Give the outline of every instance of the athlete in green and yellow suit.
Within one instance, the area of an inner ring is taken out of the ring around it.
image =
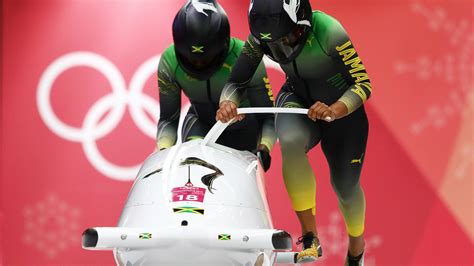
[[[216,118],[224,122],[236,116],[236,107],[245,91],[241,85],[254,73],[264,54],[279,63],[286,75],[286,82],[277,96],[276,105],[280,107],[297,108],[309,108],[308,117],[291,114],[277,114],[275,124],[281,147],[284,181],[294,209],[301,223],[303,236],[298,241],[303,243],[303,251],[297,255],[298,262],[313,261],[323,254],[318,240],[315,220],[316,204],[315,200],[316,186],[315,178],[306,153],[320,142],[329,165],[332,185],[339,199],[339,206],[344,218],[349,238],[349,249],[346,262],[349,265],[359,265],[363,263],[365,210],[365,197],[359,181],[364,158],[368,134],[368,122],[363,104],[370,96],[372,87],[364,66],[345,30],[336,19],[320,11],[312,11],[308,0],[277,1],[269,0],[253,0],[249,11],[250,35],[221,96],[220,108]]]
[[[230,38],[230,29],[227,17],[220,5],[213,1],[189,1],[180,10],[173,21],[173,34],[174,44],[165,50],[161,57],[158,68],[158,80],[160,100],[160,117],[157,133],[157,146],[160,150],[170,147],[176,143],[178,126],[181,108],[181,91],[190,99],[191,106],[184,120],[182,130],[182,140],[186,141],[198,138],[203,138],[214,124],[216,112],[218,108],[220,95],[236,61],[242,50],[244,42],[234,38]],[[276,139],[273,115],[254,115],[249,119],[233,123],[221,136],[216,142],[236,149],[256,152],[265,170],[269,168],[271,159],[269,153]],[[273,107],[273,96],[263,63],[260,63],[245,85],[246,91],[240,103],[240,107],[256,106],[261,107]]]

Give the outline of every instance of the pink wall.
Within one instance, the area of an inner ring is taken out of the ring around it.
[[[40,116],[42,105],[37,102],[40,80],[48,67],[60,57],[83,52],[110,65],[109,73],[117,72],[127,91],[143,64],[163,51],[172,42],[171,21],[183,1],[124,1],[59,1],[7,0],[2,2],[2,136],[0,235],[0,265],[49,265],[114,265],[111,252],[91,252],[80,249],[80,235],[85,228],[98,225],[115,226],[132,181],[118,181],[114,169],[120,172],[141,163],[154,148],[153,129],[158,110],[158,96],[154,72],[145,76],[140,101],[149,101],[147,115],[134,116],[126,109],[121,119],[102,136],[84,138],[87,132],[84,122],[94,116],[89,111],[112,92],[112,85],[96,70],[85,66],[69,68],[54,80],[49,104],[59,120],[55,123]],[[367,248],[366,265],[472,265],[473,236],[472,127],[474,105],[472,48],[474,42],[471,1],[431,1],[425,0],[371,1],[313,0],[313,9],[320,9],[338,18],[346,28],[364,61],[374,86],[373,97],[367,104],[370,122],[369,144],[362,179],[367,199]],[[347,249],[343,223],[337,207],[336,197],[330,188],[327,165],[319,147],[309,153],[318,181],[317,206],[317,220],[325,252],[321,265],[341,265]],[[279,145],[272,151],[273,163],[267,178],[268,197],[275,226],[289,231],[296,237],[299,232],[299,226],[290,206],[282,181]],[[229,16],[233,35],[242,39],[248,35],[247,17],[248,1],[221,1]],[[275,95],[279,91],[284,75],[274,70],[269,70]],[[96,144],[98,154],[84,148],[87,138]],[[106,129],[102,120],[90,127],[91,133]]]

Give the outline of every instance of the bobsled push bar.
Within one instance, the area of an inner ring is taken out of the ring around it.
[[[276,113],[297,114],[307,114],[309,109],[299,108],[292,108],[270,107],[252,107],[250,108],[238,108],[237,111],[238,114],[254,114],[271,113],[278,114]],[[232,123],[234,119],[226,123],[224,123],[217,121],[205,137],[201,144],[202,145],[207,145],[215,143],[224,130]]]

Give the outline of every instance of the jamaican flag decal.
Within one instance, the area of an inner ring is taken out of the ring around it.
[[[140,233],[139,235],[139,239],[150,239],[152,238],[152,234],[150,233]]]
[[[231,235],[229,234],[219,234],[218,236],[218,240],[231,240]]]
[[[204,213],[204,209],[195,207],[176,207],[178,208],[173,208],[174,213],[190,213],[203,215]]]

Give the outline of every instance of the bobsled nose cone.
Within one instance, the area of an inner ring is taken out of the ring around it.
[[[89,228],[84,231],[82,235],[82,247],[85,248],[95,248],[98,242],[98,234],[97,230]]]

